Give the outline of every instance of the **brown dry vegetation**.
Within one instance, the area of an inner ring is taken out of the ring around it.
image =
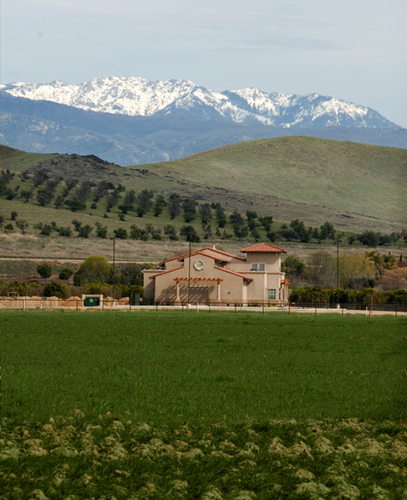
[[[113,248],[112,241],[108,239],[92,238],[87,239],[74,237],[48,237],[32,235],[15,234],[0,234],[0,261],[6,259],[55,260],[60,262],[71,261],[81,262],[90,255],[105,255],[111,262]],[[130,262],[157,262],[188,251],[188,243],[184,241],[152,240],[146,242],[131,239],[121,240],[116,239],[115,256],[117,261]],[[335,245],[327,244],[282,242],[277,244],[287,250],[288,255],[293,254],[308,262],[311,255],[320,250],[328,252],[330,256],[335,257],[337,249]],[[217,240],[210,240],[192,244],[192,249],[215,245],[219,249],[240,256],[240,250],[251,243],[243,241]],[[395,255],[405,254],[405,247],[381,247],[377,250],[382,254],[386,254],[390,252]],[[339,252],[349,254],[360,253],[364,254],[368,247],[341,247]]]

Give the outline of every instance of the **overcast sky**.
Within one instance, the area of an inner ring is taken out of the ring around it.
[[[213,90],[233,90],[254,86],[264,91],[302,94],[315,93],[337,97],[372,108],[399,125],[407,128],[407,0],[1,0],[1,83],[23,82],[44,83],[59,80],[69,83],[78,83],[102,76],[137,76],[153,80],[187,79]]]

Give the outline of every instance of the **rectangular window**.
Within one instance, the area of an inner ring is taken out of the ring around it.
[[[253,263],[252,262],[250,271],[257,271],[264,272],[265,270],[265,263]]]
[[[269,300],[277,298],[276,297],[276,289],[268,289],[268,298]]]

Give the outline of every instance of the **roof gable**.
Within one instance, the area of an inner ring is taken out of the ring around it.
[[[217,267],[219,266],[214,266],[215,269],[231,274],[239,277],[244,279],[248,281],[253,281],[253,279],[235,271],[225,268]]]
[[[167,259],[158,263],[158,265],[163,264],[175,260],[181,261],[190,256],[193,256],[202,253],[202,254],[213,258],[216,260],[221,260],[226,262],[227,260],[222,258],[221,256],[224,256],[240,260],[244,260],[243,258],[217,249],[209,246],[196,250],[183,254]],[[209,251],[219,254],[218,258],[208,253]]]
[[[261,243],[239,250],[243,253],[287,253],[286,250],[280,248],[273,245],[271,245],[267,243]]]
[[[230,261],[221,255],[216,256],[212,255],[211,254],[201,250],[195,255],[202,255],[211,258],[211,259],[227,263]]]
[[[184,266],[180,266],[169,270],[165,270],[151,276],[149,276],[149,279],[155,278],[162,275],[173,272],[174,271],[179,270],[184,268]]]
[[[215,248],[207,246],[208,247],[206,247],[200,250],[209,250],[217,253],[231,258],[240,260],[244,260],[243,258],[227,252],[219,250]]]

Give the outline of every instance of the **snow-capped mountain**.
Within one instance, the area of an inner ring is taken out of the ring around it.
[[[287,128],[292,127],[319,127],[337,126],[371,128],[399,128],[397,126],[372,109],[351,103],[338,98],[313,94],[301,96],[278,93],[267,93],[254,88],[220,92],[211,90],[186,80],[152,81],[137,77],[109,77],[94,79],[88,82],[77,85],[57,81],[47,84],[15,83],[6,85],[0,85],[0,89],[16,97],[49,101],[91,111],[144,117],[174,114],[194,118],[203,118],[241,123],[253,122]]]

